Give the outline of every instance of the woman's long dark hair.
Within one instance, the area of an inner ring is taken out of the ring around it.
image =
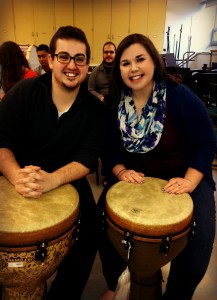
[[[1,76],[2,86],[5,93],[13,86],[19,81],[24,78],[23,77],[25,72],[25,67],[29,69],[29,64],[21,49],[18,44],[12,41],[8,41],[3,43],[0,47],[0,63],[2,67],[1,74]]]
[[[111,106],[115,107],[119,104],[122,90],[126,87],[121,77],[120,68],[120,60],[123,53],[127,48],[133,44],[137,43],[142,45],[146,50],[151,57],[155,65],[154,75],[153,78],[156,82],[160,82],[165,79],[173,80],[171,76],[166,71],[165,66],[163,60],[158,51],[152,42],[149,38],[141,34],[131,34],[124,38],[120,43],[117,48],[116,54],[113,67],[113,72],[111,85],[110,90],[109,101],[112,101]]]

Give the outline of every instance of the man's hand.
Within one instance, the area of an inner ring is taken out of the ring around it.
[[[41,183],[43,179],[39,172],[41,170],[39,166],[26,166],[25,168],[18,170],[18,174],[19,179],[16,181],[15,186],[16,191],[20,194],[25,197],[39,198],[42,194],[42,185]]]

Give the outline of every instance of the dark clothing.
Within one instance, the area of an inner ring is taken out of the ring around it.
[[[18,83],[5,97],[0,106],[0,147],[4,147],[13,151],[21,167],[28,165],[37,165],[48,172],[51,172],[72,161],[76,161],[84,165],[92,170],[96,168],[98,158],[101,152],[103,144],[104,122],[104,107],[95,97],[89,94],[86,88],[81,85],[77,98],[71,108],[58,119],[58,113],[51,96],[51,73],[47,73],[38,77],[27,79]]]
[[[178,155],[182,152],[182,159],[185,155],[187,162],[186,167],[191,167],[196,169],[205,174],[206,179],[209,180],[214,188],[215,184],[212,177],[212,171],[211,167],[214,156],[216,152],[216,140],[213,129],[212,123],[203,103],[190,89],[183,85],[167,83],[166,98],[167,115],[166,120],[167,124],[170,123],[173,127],[168,130],[164,128],[162,136],[162,139],[156,148],[144,154],[140,162],[145,158],[149,156],[149,165],[155,164],[156,159],[159,160],[159,164],[163,163],[167,166],[167,170],[162,168],[161,172],[164,179],[166,179],[164,173],[168,171],[168,166],[172,157]],[[125,161],[124,150],[122,145],[120,132],[117,126],[117,112],[115,111],[111,113],[110,125],[108,126],[110,143],[108,140],[107,148],[110,147],[109,163],[111,169],[117,164],[124,163],[128,169],[129,159]],[[173,144],[176,152],[173,155],[171,148]],[[174,134],[171,136],[170,143],[167,142],[170,134]],[[147,172],[146,167],[144,170],[145,175],[150,176]],[[180,151],[177,147],[177,137],[180,147]],[[133,160],[134,154],[130,153],[128,154],[131,155],[131,160]],[[176,135],[176,144],[173,139]],[[173,168],[173,172],[176,172],[176,168]],[[179,176],[174,174],[169,176]],[[161,149],[157,148],[161,146]]]
[[[81,223],[79,227],[78,240],[75,241],[71,250],[58,269],[57,275],[48,294],[47,300],[53,300],[68,299],[70,294],[72,300],[79,300],[81,297],[92,268],[95,258],[97,250],[96,220],[96,208],[95,201],[93,197],[91,189],[85,177],[84,179],[73,182],[73,185],[79,193],[80,203]]]
[[[166,96],[166,106],[167,112],[162,135],[159,143],[154,149],[146,153],[141,154],[128,152],[122,147],[121,136],[117,123],[117,113],[115,110],[111,115],[110,123],[109,142],[110,146],[108,160],[111,171],[114,166],[118,164],[123,164],[128,169],[132,169],[145,174],[145,176],[161,178],[168,180],[174,177],[183,177],[188,167],[194,168],[205,174],[204,177],[195,190],[190,194],[194,204],[195,219],[197,224],[195,238],[187,244],[185,250],[172,261],[170,274],[164,299],[186,300],[191,299],[194,291],[206,272],[209,262],[212,250],[215,234],[215,205],[214,196],[215,182],[213,181],[211,165],[216,151],[216,142],[211,121],[202,102],[193,92],[183,85],[179,85],[167,83]],[[104,190],[98,202],[98,208],[101,219],[104,223],[101,223],[99,250],[103,268],[104,275],[108,286],[111,290],[115,290],[118,278],[126,266],[124,261],[111,244],[106,233],[104,222],[103,213],[105,213],[105,200],[107,190],[118,180],[111,175],[110,181]]]
[[[167,108],[167,116],[164,123],[164,129],[160,140],[157,146],[153,150],[143,154],[137,153],[131,153],[123,149],[123,154],[124,162],[126,162],[127,168],[137,170],[135,171],[145,170],[145,175],[150,177],[154,177],[161,178],[167,180],[174,176],[176,172],[176,176],[183,177],[185,173],[187,166],[187,155],[182,151],[181,144],[179,140],[178,135],[176,131],[173,127],[171,114]]]
[[[163,296],[162,300],[188,300],[192,299],[195,290],[205,274],[208,267],[212,251],[215,234],[215,202],[213,198],[213,193],[209,183],[204,180],[202,180],[195,190],[190,194],[193,200],[196,225],[196,234],[193,240],[188,243],[186,248],[171,262],[171,266],[165,294]]]
[[[112,76],[111,70],[112,72],[112,67],[106,67],[103,62],[99,65],[100,66],[95,67],[89,77],[88,86],[88,88],[89,92],[95,96],[100,99],[103,96],[107,96],[109,91],[109,87],[111,79],[111,74]]]
[[[86,84],[81,84],[79,92],[75,101],[68,111],[63,114],[58,119],[58,112],[56,107],[53,102],[51,94],[51,79],[52,71],[32,79],[27,79],[20,82],[11,89],[0,104],[0,147],[8,148],[13,152],[20,166],[33,165],[40,166],[44,171],[51,172],[71,162],[75,161],[82,164],[93,171],[95,170],[103,148],[105,134],[104,105],[88,92]],[[79,194],[81,221],[80,229],[78,237],[78,241],[76,241],[60,267],[56,278],[53,283],[50,292],[49,299],[67,299],[71,293],[73,300],[79,300],[91,270],[95,257],[97,249],[96,242],[96,206],[90,186],[86,178],[82,178],[71,183],[77,190]]]

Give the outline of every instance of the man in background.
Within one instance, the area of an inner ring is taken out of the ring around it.
[[[39,75],[43,74],[49,71],[50,71],[50,69],[48,61],[49,48],[46,44],[42,44],[38,46],[36,50],[38,59],[40,64],[39,66],[38,66],[34,69],[38,74]]]
[[[116,47],[114,43],[110,41],[107,41],[103,46],[103,60],[101,64],[93,69],[92,73],[90,75],[88,83],[88,88],[89,92],[96,96],[100,101],[105,102],[107,101],[105,99],[108,94],[110,81],[111,81],[113,63],[114,61],[116,51]]]
[[[101,64],[93,69],[93,70],[89,77],[88,84],[88,91],[95,96],[102,102],[105,104],[109,101],[108,100],[107,96],[109,92],[109,88],[112,77],[112,70],[115,57],[116,49],[116,47],[114,43],[110,41],[107,41],[103,46],[103,60]],[[103,183],[104,187],[107,184],[108,176],[106,161],[105,161],[103,156],[99,159],[101,159],[102,165],[101,175],[104,176]]]

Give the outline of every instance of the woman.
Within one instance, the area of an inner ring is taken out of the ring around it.
[[[1,72],[1,76],[2,88],[5,94],[6,93],[7,93],[11,87],[15,85],[18,81],[31,77],[38,76],[38,74],[30,68],[29,64],[21,49],[18,44],[12,41],[8,41],[3,43],[0,47],[0,56]]]
[[[215,235],[215,207],[214,196],[215,184],[213,180],[211,167],[216,151],[216,142],[211,121],[201,100],[186,86],[177,83],[167,74],[160,56],[152,42],[146,37],[140,34],[132,34],[123,39],[117,49],[114,65],[111,94],[113,102],[109,127],[109,155],[108,160],[112,175],[98,202],[98,206],[100,213],[105,209],[105,195],[110,186],[120,180],[126,181],[135,184],[143,183],[146,176],[161,178],[169,181],[163,188],[166,193],[180,194],[188,192],[193,199],[197,229],[195,238],[189,242],[184,251],[172,261],[165,294],[162,299],[181,300],[191,299],[196,288],[202,279],[208,267]],[[102,229],[100,233],[99,253],[102,261],[103,271],[109,289],[102,295],[101,300],[114,299],[118,278],[126,266],[123,260],[115,250],[108,239],[106,232]]]

